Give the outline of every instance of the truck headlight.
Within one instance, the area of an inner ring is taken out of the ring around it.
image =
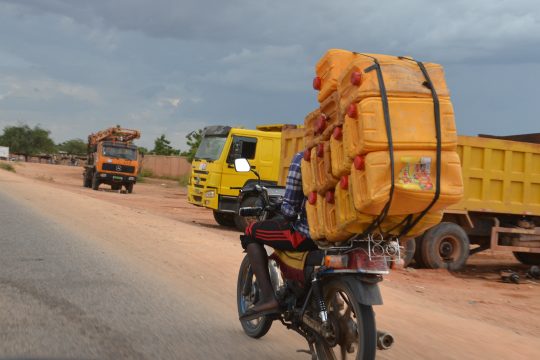
[[[128,180],[132,180],[131,181],[136,179],[133,177],[128,177]]]
[[[215,191],[211,190],[213,191],[207,191],[204,196],[207,198],[211,198],[215,197]]]
[[[100,177],[105,177],[108,175],[106,173],[102,173],[101,172]]]

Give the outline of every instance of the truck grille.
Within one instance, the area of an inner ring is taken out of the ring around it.
[[[132,173],[136,170],[134,166],[130,166],[117,164],[104,163],[102,166],[102,170],[109,171],[119,172],[124,173]]]

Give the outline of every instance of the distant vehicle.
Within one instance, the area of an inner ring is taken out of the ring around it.
[[[259,126],[254,130],[224,126],[211,126],[204,129],[201,143],[192,163],[192,170],[188,187],[188,200],[191,204],[204,207],[213,210],[214,217],[217,223],[224,226],[235,226],[241,230],[247,225],[245,219],[237,214],[239,192],[242,187],[252,185],[257,181],[252,173],[237,173],[234,169],[234,160],[238,158],[245,158],[249,160],[253,168],[257,170],[264,185],[273,185],[277,183],[279,173],[281,138],[281,131],[284,126],[279,124]],[[247,202],[240,206],[250,206]]]
[[[132,144],[132,140],[140,138],[140,132],[137,130],[126,129],[118,127],[112,127],[88,136],[88,162],[85,166],[83,174],[83,186],[98,190],[100,184],[105,184],[110,185],[112,190],[121,190],[122,185],[129,194],[133,191],[133,187],[137,180],[137,175],[139,172],[140,164],[137,146]]]
[[[8,160],[9,158],[9,147],[0,146],[0,160]]]

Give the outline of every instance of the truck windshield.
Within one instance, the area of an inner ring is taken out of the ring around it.
[[[204,137],[201,142],[195,155],[195,159],[202,159],[210,161],[216,161],[220,156],[224,147],[227,137],[208,136],[210,137]]]
[[[136,160],[137,158],[137,151],[135,148],[131,148],[118,146],[112,146],[108,145],[103,147],[103,155],[108,157],[128,159],[129,160]]]

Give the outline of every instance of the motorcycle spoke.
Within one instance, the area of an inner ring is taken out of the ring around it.
[[[341,360],[346,360],[347,358],[347,350],[344,344],[341,344],[340,347],[341,356]]]

